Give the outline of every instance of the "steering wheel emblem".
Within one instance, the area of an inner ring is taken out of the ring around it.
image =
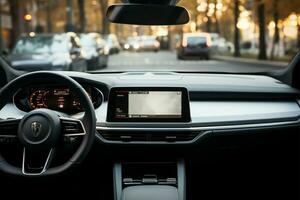
[[[34,137],[38,137],[40,135],[42,127],[42,124],[38,122],[33,122],[32,121],[31,126],[32,133]]]

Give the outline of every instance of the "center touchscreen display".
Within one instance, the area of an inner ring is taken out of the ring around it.
[[[184,111],[184,106],[183,102],[185,93],[181,90],[166,90],[162,91],[138,89],[131,90],[119,89],[115,89],[110,96],[109,117],[110,121],[171,121],[186,121],[186,115]]]

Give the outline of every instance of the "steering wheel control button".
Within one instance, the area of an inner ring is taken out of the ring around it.
[[[24,116],[19,125],[18,132],[18,136],[21,142],[28,148],[46,148],[53,147],[56,143],[59,137],[60,131],[60,122],[59,118],[56,113],[50,110],[44,109],[39,109],[31,112]]]

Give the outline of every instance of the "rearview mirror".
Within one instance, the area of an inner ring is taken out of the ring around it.
[[[107,16],[110,22],[122,24],[145,25],[178,25],[185,24],[189,22],[189,16],[188,12],[185,8],[177,6],[169,5],[133,4],[121,4],[119,5],[113,5],[108,8],[107,12]]]

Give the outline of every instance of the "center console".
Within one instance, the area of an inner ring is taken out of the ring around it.
[[[157,200],[163,199],[170,200],[185,200],[185,166],[183,160],[176,160],[178,161],[162,162],[122,162],[114,164],[114,194],[115,200]]]

